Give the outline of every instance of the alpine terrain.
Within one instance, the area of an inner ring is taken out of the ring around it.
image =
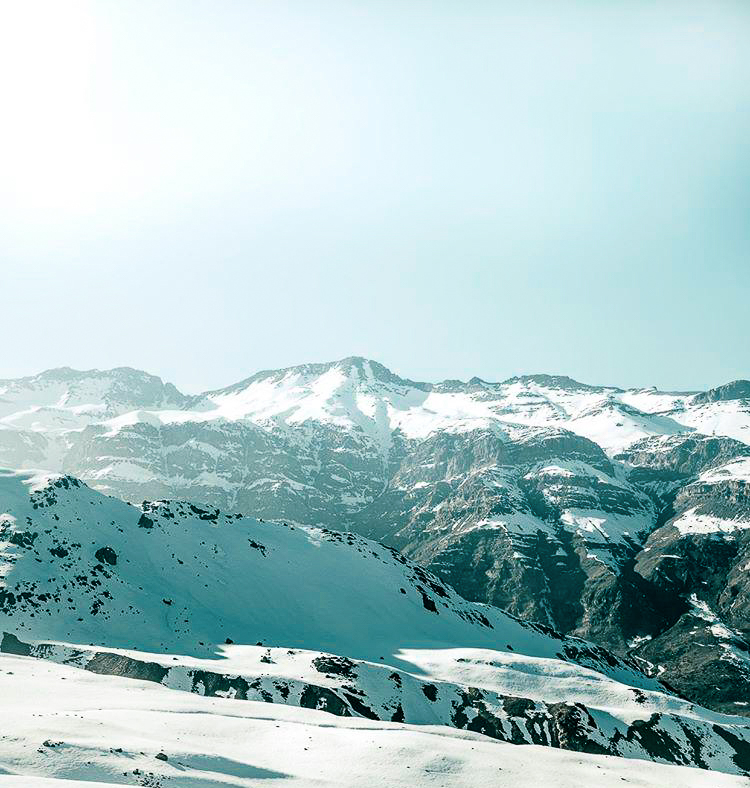
[[[352,359],[264,372],[224,389],[188,396],[151,375],[131,369],[80,372],[65,368],[0,383],[0,527],[0,677],[4,724],[0,734],[0,786],[131,784],[149,786],[303,785],[484,786],[551,785],[746,786],[750,763],[750,381],[738,381],[704,392],[665,392],[586,385],[561,376],[531,375],[493,384],[480,380],[421,383],[399,377],[372,360]]]

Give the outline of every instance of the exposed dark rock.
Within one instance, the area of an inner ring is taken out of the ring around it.
[[[750,380],[737,380],[698,394],[694,396],[693,403],[698,404],[702,404],[724,400],[750,399]]]
[[[101,562],[113,566],[117,564],[117,555],[111,547],[101,547],[95,553],[96,559]]]
[[[170,670],[156,663],[136,660],[124,655],[108,652],[97,652],[85,665],[85,669],[91,672],[106,675],[112,675],[161,683]]]
[[[21,642],[14,634],[3,632],[2,635],[2,639],[0,642],[0,652],[5,653],[23,656],[29,656],[33,648],[28,644]]]
[[[354,662],[346,657],[339,657],[326,655],[314,658],[312,663],[316,670],[322,673],[333,675],[343,676],[349,678],[356,678],[356,673],[354,669]]]
[[[346,702],[340,698],[334,692],[327,688],[311,685],[307,685],[300,698],[300,707],[315,709],[326,711],[335,715],[347,717],[352,715]]]

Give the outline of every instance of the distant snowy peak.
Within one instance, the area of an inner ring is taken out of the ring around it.
[[[79,371],[64,367],[46,371],[36,375],[17,379],[0,380],[0,417],[27,409],[50,408],[75,411],[99,411],[105,415],[138,407],[147,408],[184,407],[190,400],[178,391],[175,386],[145,372],[126,367],[104,370]]]
[[[305,364],[276,370],[267,370],[256,373],[248,378],[224,388],[207,392],[202,395],[209,398],[238,392],[254,384],[262,382],[277,384],[290,379],[310,382],[327,375],[332,372],[343,377],[364,384],[382,383],[402,387],[415,388],[426,391],[432,388],[432,384],[413,381],[399,377],[378,362],[361,357],[348,357],[334,362]]]
[[[564,426],[572,431],[598,441],[607,449],[619,450],[633,441],[650,434],[668,434],[685,429],[667,418],[640,410],[635,403],[626,401],[627,392],[614,387],[588,386],[565,376],[535,375],[512,378],[502,383],[490,383],[475,377],[468,381],[450,380],[435,384],[414,381],[396,376],[377,362],[359,358],[349,358],[328,364],[314,364],[261,373],[232,386],[196,397],[205,418],[224,418],[228,420],[246,420],[262,424],[299,424],[310,421],[329,424],[339,428],[356,428],[380,444],[390,444],[390,434],[397,431],[408,439],[422,440],[439,430],[462,431],[487,428],[492,424],[502,425],[503,429],[532,426]],[[618,429],[623,418],[630,423],[625,430]],[[647,397],[642,394],[639,398],[645,406]]]
[[[550,389],[554,389],[572,391],[578,391],[597,392],[601,393],[609,391],[616,392],[620,392],[623,390],[616,387],[608,387],[585,384],[563,375],[535,374],[531,375],[525,375],[508,378],[502,385],[520,384],[524,385],[531,384],[535,384]]]
[[[278,426],[291,427],[313,423],[351,432],[371,440],[382,455],[387,455],[392,441],[393,413],[420,405],[428,395],[429,385],[398,378],[379,364],[358,357],[328,364],[308,365],[259,374],[230,387],[203,395],[197,399],[196,420],[220,418],[229,421],[245,421],[273,428]]]

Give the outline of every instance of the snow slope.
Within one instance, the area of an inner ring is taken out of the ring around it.
[[[96,492],[72,477],[39,476],[26,472],[0,471],[0,624],[20,637],[209,656],[225,641],[272,644],[336,652],[375,662],[385,655],[395,660],[403,648],[495,647],[509,643],[521,654],[556,659],[563,642],[490,606],[467,602],[442,582],[391,549],[352,534],[263,522],[238,514],[226,514],[184,502],[156,502],[139,508]],[[612,675],[649,684],[649,680],[620,663]],[[604,660],[598,668],[611,670]]]
[[[0,738],[0,788],[96,788],[123,784],[168,788],[214,788],[280,785],[298,788],[345,786],[423,788],[507,788],[549,786],[560,788],[631,786],[635,788],[736,788],[747,783],[744,778],[714,772],[529,746],[521,747],[495,742],[477,734],[432,726],[416,726],[352,718],[333,717],[324,712],[249,701],[241,703],[170,690],[151,683],[98,675],[24,657],[0,655],[0,695],[3,699],[3,729]]]

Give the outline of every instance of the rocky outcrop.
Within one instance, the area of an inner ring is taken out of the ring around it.
[[[702,404],[719,401],[727,400],[750,399],[750,380],[737,380],[695,395],[693,399],[693,404]]]

